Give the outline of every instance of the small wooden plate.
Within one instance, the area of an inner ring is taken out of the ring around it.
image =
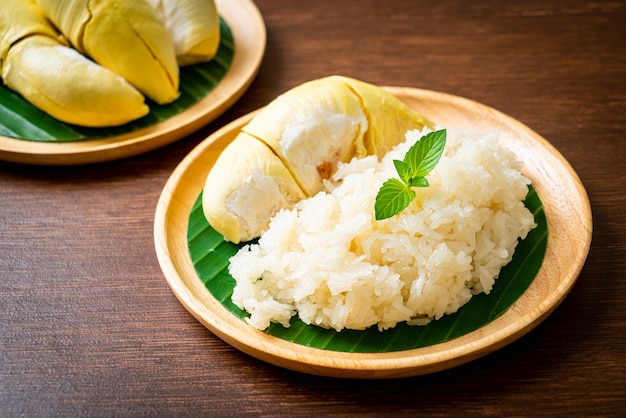
[[[307,347],[276,338],[254,328],[232,314],[210,294],[195,272],[188,251],[187,230],[190,211],[204,185],[206,176],[221,151],[257,112],[246,115],[217,131],[196,147],[178,166],[166,184],[156,208],[154,231],[155,247],[160,265],[169,284],[176,296],[195,318],[223,340],[247,354],[285,368],[318,375],[352,378],[386,378],[411,376],[435,372],[462,364],[490,353],[526,334],[541,322],[560,304],[574,284],[584,264],[591,244],[592,228],[591,208],[586,192],[577,175],[561,154],[542,137],[518,121],[494,109],[467,99],[442,93],[412,88],[385,87],[392,93],[439,125],[481,131],[498,130],[500,142],[516,154],[524,164],[522,171],[531,181],[544,207],[549,233],[544,261],[534,281],[526,291],[504,314],[477,330],[446,342],[422,348],[382,353],[346,353]]]
[[[252,82],[258,71],[265,51],[266,41],[266,32],[263,19],[253,0],[216,0],[216,5],[221,16],[231,28],[235,45],[235,51],[232,63],[224,79],[204,98],[188,109],[157,124],[126,134],[100,139],[88,139],[69,142],[48,142],[32,141],[0,136],[0,160],[29,164],[48,165],[74,165],[108,161],[127,157],[150,151],[178,140],[193,132],[212,121],[224,112],[240,98]]]

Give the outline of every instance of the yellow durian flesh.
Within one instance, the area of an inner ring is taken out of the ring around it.
[[[400,142],[404,141],[404,136],[407,131],[416,129],[421,130],[426,126],[431,128],[435,127],[431,121],[408,106],[398,98],[379,87],[353,78],[334,76],[342,79],[360,98],[369,121],[369,128],[364,139],[369,155],[376,155],[380,158]]]
[[[30,103],[63,122],[92,127],[119,125],[143,116],[149,111],[141,94],[123,79],[110,71],[87,59],[75,50],[68,47],[65,40],[45,17],[40,8],[31,0],[4,0],[0,9],[0,75],[7,86],[20,94]]]
[[[120,125],[146,115],[149,111],[142,95],[121,77],[89,60],[72,48],[60,44],[54,39],[47,36],[35,35],[27,38],[14,45],[9,52],[2,70],[2,78],[8,87],[18,92],[30,103],[63,122],[91,127],[99,127]]]
[[[84,53],[100,64],[124,78],[149,98],[158,104],[165,104],[174,101],[179,95],[179,69],[176,59],[173,42],[167,30],[152,7],[146,1],[126,0],[36,0],[43,11],[78,50]]]
[[[218,11],[214,0],[148,0],[167,28],[174,42],[178,65],[185,66],[211,60],[217,52],[220,42],[220,21]]]
[[[323,188],[323,180],[328,179],[335,170],[339,162],[347,162],[354,156],[363,156],[366,152],[363,139],[368,127],[367,119],[357,96],[338,78],[324,78],[302,84],[286,92],[271,102],[253,119],[242,130],[267,144],[283,161],[308,196],[312,196]]]
[[[2,6],[0,6],[0,71],[10,48],[18,41],[32,35],[37,34],[45,35],[61,40],[57,31],[45,18],[41,11],[32,0],[2,0]]]
[[[204,214],[210,224],[228,240],[233,242],[246,241],[260,236],[271,217],[281,209],[290,207],[294,202],[284,206],[280,195],[255,188],[255,176],[265,176],[267,167],[261,159],[282,162],[281,169],[291,173],[301,192],[297,195],[292,184],[288,195],[299,200],[314,195],[323,188],[323,180],[333,175],[339,162],[347,162],[352,158],[375,154],[380,157],[403,140],[407,130],[432,126],[432,122],[380,87],[343,76],[331,76],[302,84],[286,92],[271,102],[243,127],[240,133],[218,158],[208,176],[203,195]],[[244,235],[231,232],[240,229],[249,222]],[[263,152],[250,151],[255,145],[254,139]]]
[[[269,220],[280,208],[288,208],[305,197],[283,162],[263,143],[241,131],[236,138],[224,149],[210,171],[205,182],[202,205],[204,214],[210,225],[230,242],[237,243],[253,239],[269,226]]]
[[[70,42],[77,50],[86,55],[82,42],[82,37],[85,26],[90,19],[91,15],[88,5],[91,0],[35,0],[40,9],[43,13]]]

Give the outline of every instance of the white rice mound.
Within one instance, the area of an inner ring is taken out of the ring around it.
[[[381,331],[406,320],[410,325],[421,325],[455,312],[476,294],[490,292],[501,268],[511,260],[519,238],[523,239],[535,225],[533,216],[523,204],[530,181],[520,173],[521,164],[511,152],[499,146],[496,133],[482,134],[448,128],[445,151],[439,163],[427,177],[430,187],[416,189],[417,197],[400,215],[376,222],[374,212],[375,197],[383,182],[397,176],[392,159],[403,160],[406,150],[430,130],[406,132],[406,141],[387,154],[380,163],[375,156],[354,160],[340,166],[322,193],[299,202],[293,209],[280,211],[272,219],[269,228],[255,244],[244,246],[230,261],[229,272],[236,281],[232,299],[235,304],[249,313],[248,323],[263,331],[274,321],[288,328],[291,317],[297,314],[303,322],[339,331],[343,329],[364,329],[376,324]]]

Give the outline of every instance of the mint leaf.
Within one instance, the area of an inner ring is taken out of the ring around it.
[[[415,144],[410,148],[404,158],[404,162],[412,168],[411,178],[422,177],[426,176],[438,163],[445,147],[447,130],[440,130],[428,134],[424,136]]]
[[[405,155],[403,161],[392,160],[400,179],[390,179],[384,182],[377,194],[375,202],[375,214],[376,220],[386,219],[396,215],[406,208],[417,195],[412,188],[417,187],[428,187],[429,183],[425,176],[439,163],[445,147],[447,133],[445,129],[438,131],[432,132],[424,136],[411,147]]]
[[[388,179],[381,187],[378,192],[375,203],[375,216],[376,220],[380,220],[392,217],[406,208],[415,197],[416,196],[415,192],[404,183],[396,179]]]
[[[417,177],[419,178],[411,179],[409,186],[414,187],[427,187],[430,185],[429,184],[428,180],[424,177]]]
[[[393,160],[394,165],[399,176],[402,181],[406,184],[410,183],[412,177],[412,173],[411,166],[406,163],[406,162],[398,160]]]

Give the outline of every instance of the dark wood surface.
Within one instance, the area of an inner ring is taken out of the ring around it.
[[[222,117],[184,140],[153,152],[119,161],[78,167],[35,167],[0,162],[0,416],[186,415],[253,415],[257,416],[374,415],[617,416],[626,414],[626,3],[622,1],[523,0],[430,1],[370,0],[313,1],[257,0],[267,26],[267,50],[260,72],[248,92]],[[378,84],[416,87],[452,93],[482,102],[524,122],[547,139],[566,157],[585,184],[593,208],[594,230],[590,254],[574,289],[552,315],[526,336],[486,357],[444,372],[406,379],[373,381],[350,381],[306,375],[274,367],[243,354],[214,336],[190,315],[171,292],[157,263],[153,240],[154,211],[163,186],[177,164],[210,133],[226,123],[261,106],[298,83],[332,74],[348,75]]]

